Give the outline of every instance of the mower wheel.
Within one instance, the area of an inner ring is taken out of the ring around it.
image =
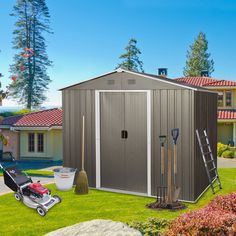
[[[47,212],[43,207],[40,206],[39,205],[36,209],[39,215],[41,216],[45,216]]]
[[[21,201],[22,199],[22,198],[21,194],[20,194],[16,192],[14,195],[14,196],[17,201]]]
[[[53,198],[57,199],[60,204],[62,200],[58,195],[57,195],[54,195]]]

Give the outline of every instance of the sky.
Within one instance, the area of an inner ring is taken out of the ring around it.
[[[182,76],[186,58],[186,52],[200,31],[205,32],[209,45],[209,51],[215,63],[215,71],[211,76],[220,79],[236,80],[236,0],[230,0],[158,0],[93,0],[87,1],[83,0],[46,0],[51,16],[51,27],[55,34],[45,36],[47,40],[49,58],[53,61],[53,67],[49,68],[48,72],[52,82],[47,93],[48,98],[43,106],[61,106],[61,95],[60,88],[112,71],[120,61],[119,56],[123,51],[130,38],[134,38],[138,41],[137,45],[142,53],[140,57],[144,64],[144,72],[156,74],[159,67],[168,67],[168,77],[173,78]],[[9,69],[14,53],[11,42],[13,34],[15,18],[9,15],[11,12],[16,0],[0,0],[0,72],[5,76],[1,79],[3,88],[11,82]],[[16,106],[18,102],[7,99],[3,101],[3,106]]]

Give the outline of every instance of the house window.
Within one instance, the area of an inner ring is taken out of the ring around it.
[[[28,151],[30,152],[34,152],[35,150],[35,134],[33,133],[29,133],[28,136]]]
[[[230,91],[226,91],[226,97],[225,95],[226,99],[225,105],[228,107],[231,107],[232,105],[232,92]]]
[[[44,134],[42,133],[38,133],[37,138],[37,151],[40,152],[44,152]]]
[[[224,93],[222,92],[218,92],[218,107],[223,107],[223,103]]]

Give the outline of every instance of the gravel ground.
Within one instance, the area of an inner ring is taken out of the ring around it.
[[[236,159],[229,159],[223,158],[219,158],[217,159],[218,167],[219,168],[236,168]]]
[[[54,179],[53,178],[39,177],[31,177],[33,181],[34,182],[38,182],[36,181],[40,180],[40,183],[43,184],[54,183]],[[5,193],[13,192],[4,184],[4,180],[2,176],[0,178],[0,195],[7,194]]]

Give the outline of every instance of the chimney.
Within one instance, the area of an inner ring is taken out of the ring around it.
[[[158,75],[160,76],[167,77],[167,70],[169,69],[165,68],[158,68]]]
[[[201,73],[201,77],[209,77],[209,73],[208,70],[202,70]]]

